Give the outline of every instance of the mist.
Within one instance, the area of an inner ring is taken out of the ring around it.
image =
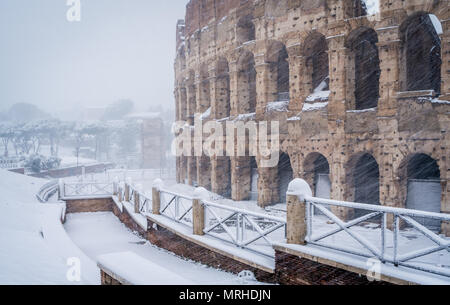
[[[73,119],[86,107],[104,107],[118,100],[127,99],[134,101],[135,111],[147,111],[152,107],[161,105],[164,109],[173,109],[173,66],[175,55],[175,28],[177,19],[183,19],[187,0],[158,1],[138,0],[81,0],[81,22],[69,22],[66,17],[69,8],[65,1],[57,0],[1,0],[0,5],[0,89],[0,112],[6,111],[13,105],[19,103],[33,104],[53,116],[62,119]]]

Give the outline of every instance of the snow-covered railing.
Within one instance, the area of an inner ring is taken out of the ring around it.
[[[312,193],[307,183],[300,179],[295,179],[289,187],[288,196],[288,243],[313,245],[368,258],[375,258],[384,263],[390,263],[396,266],[402,266],[444,276],[450,277],[450,240],[433,232],[420,223],[417,219],[431,219],[443,221],[450,221],[450,215],[398,208],[323,199],[312,197]],[[353,211],[365,211],[367,214],[345,222],[333,212],[346,209]],[[414,230],[425,236],[427,243],[417,242],[409,235]],[[376,229],[370,229],[362,227],[363,224],[371,224],[380,227]],[[329,230],[324,224],[328,222],[333,224]]]
[[[37,199],[42,203],[44,203],[48,201],[50,197],[54,195],[58,190],[59,185],[57,180],[52,180],[41,187],[39,191],[36,195]]]
[[[193,198],[185,195],[180,194],[166,190],[160,189],[160,214],[169,218],[177,222],[186,224],[192,227],[192,204]]]
[[[3,169],[11,169],[18,168],[19,166],[19,164],[16,159],[1,159],[0,162],[0,168]]]
[[[68,199],[80,197],[97,197],[112,196],[114,191],[114,183],[99,183],[93,182],[67,183],[63,182],[60,186],[60,195],[61,199]]]
[[[208,235],[228,243],[232,243],[237,247],[248,250],[274,258],[273,244],[284,239],[286,235],[286,219],[260,213],[256,213],[249,211],[207,201],[208,200],[202,200],[205,216],[205,227],[203,230],[204,234]]]

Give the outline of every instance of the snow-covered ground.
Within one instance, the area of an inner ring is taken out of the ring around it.
[[[0,284],[28,284],[32,285],[51,284],[65,285],[78,284],[100,284],[100,272],[96,264],[98,255],[120,252],[133,252],[159,266],[177,274],[186,282],[195,284],[222,285],[257,284],[253,281],[242,279],[235,275],[204,266],[194,262],[185,260],[152,245],[129,230],[111,213],[99,213],[68,215],[65,227],[60,223],[64,205],[58,202],[43,204],[39,203],[35,196],[38,191],[47,181],[10,172],[0,169],[0,191],[3,195],[0,199],[0,275]],[[80,262],[81,274],[80,281],[71,281],[70,272],[74,260]],[[175,279],[173,284],[177,284]]]
[[[98,275],[91,272],[93,264],[86,262],[86,258],[67,237],[60,222],[63,206],[62,204],[40,204],[35,196],[40,187],[44,185],[47,181],[9,172],[5,170],[0,170],[0,191],[2,195],[0,199],[0,246],[0,284],[75,284],[67,279],[66,275],[69,269],[67,265],[67,257],[79,257],[86,267],[85,276],[81,278],[80,284],[98,283]]]
[[[116,253],[130,251],[178,275],[194,284],[203,285],[226,285],[257,284],[256,282],[246,281],[233,274],[228,273],[204,266],[200,264],[182,259],[165,250],[158,248],[129,230],[111,213],[86,213],[82,214],[72,214],[68,216],[65,226],[67,232],[72,239],[91,259],[96,260],[99,256],[110,253]],[[179,284],[175,278],[173,284]],[[154,277],[159,277],[156,273]]]

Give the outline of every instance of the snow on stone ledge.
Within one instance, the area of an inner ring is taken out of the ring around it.
[[[305,103],[303,107],[302,112],[307,112],[319,110],[324,108],[328,106],[328,102],[321,102],[319,103]]]
[[[137,285],[192,285],[193,283],[186,279],[171,271],[151,262],[132,252],[122,252],[103,255],[98,257],[98,266],[112,277],[126,284]]]
[[[288,110],[289,105],[289,101],[274,101],[276,102],[271,102],[267,104],[266,109],[267,112],[287,112]]]
[[[309,185],[306,181],[302,179],[297,178],[292,181],[289,184],[287,193],[290,195],[308,196],[312,197],[312,191]]]
[[[377,110],[376,106],[375,108],[372,108],[360,110],[348,110],[347,113],[361,113],[372,112],[376,112]]]

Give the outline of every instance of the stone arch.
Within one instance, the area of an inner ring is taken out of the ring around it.
[[[363,26],[351,32],[346,41],[346,46],[349,50],[347,75],[349,91],[347,91],[349,103],[347,106],[348,110],[363,110],[377,107],[380,94],[379,92],[380,78],[381,73],[379,56],[377,44],[378,42],[378,34],[371,28]]]
[[[214,100],[215,106],[215,118],[218,119],[229,117],[231,108],[230,101],[230,81],[229,64],[226,58],[222,57],[218,59],[216,66],[216,83],[215,102]]]
[[[253,53],[246,51],[239,57],[238,64],[238,103],[237,107],[238,113],[252,113],[256,112],[256,76],[255,61]]]
[[[399,30],[402,43],[401,56],[401,66],[403,70],[401,74],[401,84],[404,91],[434,90],[435,94],[439,95],[441,91],[441,68],[442,64],[441,53],[441,40],[439,36],[442,26],[436,16],[423,12],[417,12],[406,19],[401,25]]]
[[[303,163],[304,175],[304,179],[312,186],[313,194],[316,197],[330,199],[331,190],[330,169],[330,165],[328,161],[325,156],[316,152],[314,152],[307,155]]]
[[[346,200],[354,202],[379,205],[380,203],[380,169],[377,161],[372,154],[366,152],[364,153],[359,153],[352,156],[346,164],[346,182],[345,180],[347,191]],[[355,215],[359,216],[366,211],[355,211]]]
[[[399,199],[401,200],[402,206],[411,209],[440,213],[442,205],[442,195],[443,191],[441,183],[441,172],[437,160],[433,158],[429,155],[424,153],[417,153],[407,156],[399,166],[398,174],[399,178]],[[432,221],[421,219],[416,220],[434,230],[439,232],[441,224],[440,221]]]
[[[254,41],[256,38],[255,30],[255,26],[253,22],[253,16],[251,15],[247,15],[245,16],[240,18],[237,24],[236,33],[236,38],[237,42],[239,45],[245,43],[245,42]]]
[[[325,36],[317,31],[314,31],[308,35],[304,41],[303,46],[302,55],[305,61],[304,65],[306,69],[305,74],[305,83],[308,87],[310,94],[324,82],[323,90],[329,90],[329,69],[328,46]]]
[[[290,78],[289,63],[288,59],[289,57],[288,52],[285,45],[278,41],[272,41],[269,46],[266,53],[266,62],[270,64],[271,79],[273,84],[273,91],[275,92],[277,101],[289,100],[290,82]]]

